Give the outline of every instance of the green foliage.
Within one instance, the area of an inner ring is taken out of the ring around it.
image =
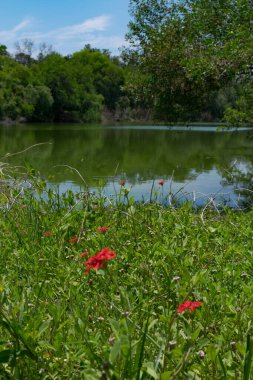
[[[75,83],[74,79],[69,71],[66,63],[64,57],[57,53],[53,53],[47,56],[41,63],[33,68],[35,72],[35,77],[37,77],[40,83],[46,86],[50,89],[54,101],[53,103],[52,114],[51,118],[56,121],[69,121],[75,119],[75,112],[78,106],[76,96],[75,87]]]
[[[107,54],[103,54],[99,51],[93,50],[87,48],[74,54],[70,59],[70,64],[75,68],[76,72],[83,67],[90,71],[89,75],[93,78],[93,84],[97,93],[102,95],[104,99],[104,103],[106,107],[110,110],[115,109],[115,105],[121,94],[121,87],[124,82],[124,77],[123,70],[115,59],[114,62]]]
[[[0,56],[8,56],[9,55],[7,49],[8,48],[4,45],[0,45]]]
[[[32,112],[29,118],[29,115],[28,117],[29,120],[42,121],[46,121],[49,116],[51,112],[54,101],[51,92],[49,88],[45,86],[34,86],[30,85],[26,87],[26,95],[25,97],[27,102],[32,105]]]
[[[0,206],[0,243],[1,247],[0,266],[0,303],[0,379],[45,379],[49,378],[86,379],[210,379],[235,378],[248,379],[252,378],[252,249],[252,211],[247,212],[224,210],[220,214],[208,208],[195,212],[188,203],[178,209],[171,208],[167,209],[156,203],[144,204],[135,203],[132,199],[119,198],[117,204],[106,204],[103,198],[96,197],[88,192],[74,195],[71,191],[60,197],[57,191],[46,191],[44,182],[37,178],[32,168],[28,166],[27,181],[30,185],[23,188],[23,180],[12,180],[9,187],[7,177],[2,175]],[[104,247],[110,247],[118,255],[100,270],[92,269],[88,275],[84,274],[86,257],[80,257],[81,252],[88,251],[91,257]],[[177,312],[178,306],[186,300],[199,300],[203,305],[194,311]],[[104,234],[96,232],[101,225],[110,227]]]
[[[241,125],[246,124],[252,125],[253,121],[253,82],[251,81],[250,83],[243,87],[243,88],[238,98],[235,103],[235,105],[232,109],[232,107],[227,108],[224,115],[224,119],[229,125],[236,126],[236,127]]]
[[[210,94],[227,86],[236,78],[249,70],[252,58],[253,40],[252,26],[253,10],[252,4],[246,0],[233,1],[229,0],[218,1],[194,0],[186,0],[178,2],[166,0],[131,0],[130,5],[130,13],[132,17],[129,27],[129,39],[135,52],[137,52],[140,71],[146,75],[148,80],[145,86],[147,92],[153,94],[152,107],[156,116],[165,119],[173,120],[182,119],[196,119],[208,107]]]
[[[115,110],[117,102],[122,94],[121,87],[124,82],[124,74],[118,60],[110,57],[108,53],[90,49],[85,49],[70,56],[64,57],[57,53],[52,52],[45,46],[41,46],[41,52],[37,60],[31,57],[32,51],[31,43],[27,41],[28,47],[19,47],[14,59],[9,57],[3,45],[0,51],[0,91],[1,101],[0,117],[15,120],[22,117],[29,121],[78,121],[89,122],[100,121],[104,109]]]
[[[47,107],[51,107],[52,101],[51,95],[49,89],[36,85],[33,80],[30,69],[15,62],[12,58],[0,57],[0,63],[1,67],[0,74],[0,91],[2,100],[1,105],[1,116],[2,118],[6,117],[14,120],[20,117],[24,117],[28,119],[32,119],[35,112],[36,112],[44,119],[43,115],[47,112]],[[46,108],[46,104],[48,103]]]

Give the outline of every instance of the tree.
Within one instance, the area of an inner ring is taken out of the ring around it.
[[[65,59],[60,54],[56,53],[52,53],[43,59],[39,65],[34,65],[32,68],[33,75],[41,85],[43,85],[49,88],[51,92],[54,101],[51,110],[51,119],[55,121],[68,121],[75,118],[74,114],[78,105],[77,104],[75,94],[75,84],[70,72],[67,67]]]
[[[250,82],[243,87],[234,107],[230,107],[226,109],[224,116],[224,120],[230,125],[236,127],[242,124],[246,124],[251,125],[253,121],[253,81]]]
[[[39,51],[38,58],[37,56],[38,61],[42,61],[44,58],[52,53],[52,45],[48,45],[45,43],[41,43],[39,46]]]
[[[4,45],[0,45],[0,56],[4,57],[8,57],[9,55],[8,50],[7,52],[7,47]]]
[[[49,88],[36,84],[32,75],[30,68],[27,67],[18,63],[10,57],[0,57],[0,104],[1,102],[0,111],[0,117],[2,118],[6,117],[14,120],[23,117],[29,120],[44,121],[48,120],[48,117],[53,100]]]
[[[25,90],[25,102],[30,105],[31,113],[26,115],[29,120],[41,122],[45,121],[49,121],[52,113],[52,108],[54,101],[53,97],[49,88],[45,86],[39,86],[28,85]]]
[[[16,50],[15,57],[16,61],[26,66],[31,66],[32,60],[33,62],[32,55],[32,54],[34,50],[34,43],[32,40],[28,39],[25,39],[20,42],[19,41],[15,43]]]
[[[83,70],[89,69],[90,73],[90,77],[92,78],[92,83],[97,93],[103,96],[104,101],[104,105],[111,111],[115,109],[117,102],[122,94],[121,88],[124,82],[124,76],[123,69],[120,65],[119,61],[117,61],[113,58],[110,57],[108,51],[102,52],[96,49],[92,49],[89,44],[82,50],[78,52],[74,53],[70,60],[70,63],[77,73],[78,76]],[[87,82],[87,75],[83,74]]]
[[[148,92],[153,94],[153,107],[156,113],[162,118],[172,119],[183,118],[193,118],[198,116],[199,112],[208,105],[210,93],[217,91],[237,76],[248,70],[252,60],[253,40],[253,9],[252,2],[247,0],[184,0],[179,2],[166,0],[130,0],[130,14],[132,18],[129,24],[129,31],[128,38],[133,48],[138,53],[141,72],[145,74],[148,79],[146,87]]]

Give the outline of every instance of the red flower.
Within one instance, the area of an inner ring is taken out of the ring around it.
[[[95,231],[98,233],[103,233],[103,234],[111,228],[107,226],[104,226],[99,228]]]
[[[162,180],[157,183],[161,186],[163,186],[164,185],[166,181],[164,180]]]
[[[202,306],[202,303],[198,301],[185,301],[184,303],[180,304],[178,310],[177,308],[177,313],[181,313],[188,310],[192,310],[192,311],[201,306]]]
[[[92,268],[97,270],[105,265],[107,261],[116,257],[116,253],[113,251],[111,251],[109,247],[103,249],[95,255],[91,257],[85,262],[84,263],[85,266],[87,266],[86,271],[86,273],[90,273],[89,272]]]
[[[68,240],[70,241],[68,242],[72,243],[76,243],[80,240],[79,239],[78,237],[74,237]]]
[[[49,231],[45,231],[43,234],[44,236],[48,236],[53,234],[54,232],[51,230],[47,230]]]
[[[116,253],[114,251],[110,251],[109,247],[102,249],[101,251],[96,254],[98,255],[96,255],[99,260],[108,260],[112,259],[116,257]]]
[[[89,253],[88,251],[84,251],[84,252],[80,254],[80,258],[84,257],[90,254]]]

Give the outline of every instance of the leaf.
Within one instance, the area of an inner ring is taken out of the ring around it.
[[[251,379],[250,375],[252,362],[253,352],[253,336],[252,338],[249,334],[247,337],[246,350],[246,352],[244,362],[243,376],[243,380],[249,380]]]
[[[120,335],[120,325],[118,321],[110,319],[110,322],[109,320],[112,329],[115,335],[116,339],[119,339]]]
[[[209,225],[208,230],[210,233],[214,233],[218,230],[217,229],[211,226],[210,227]]]
[[[195,341],[198,337],[201,331],[202,331],[202,327],[198,327],[193,333],[192,336],[192,340]]]
[[[13,356],[15,356],[16,352],[17,351],[13,350],[7,349],[8,350],[4,350],[0,352],[0,363],[8,363]]]
[[[227,373],[226,368],[224,364],[223,360],[219,352],[218,356],[219,362],[224,375],[224,380],[228,379],[227,378]]]
[[[152,320],[153,321],[149,324],[148,328],[148,331],[150,331],[158,321],[158,319],[156,319]]]
[[[147,318],[145,326],[143,332],[142,337],[141,337],[137,346],[135,361],[134,372],[136,372],[136,380],[139,380],[140,378],[140,373],[144,356],[144,350],[147,333],[148,327],[149,318]]]
[[[217,348],[216,347],[214,344],[210,344],[207,349],[207,355],[210,360],[214,362],[217,356],[218,352],[219,349]]]
[[[49,327],[51,320],[47,320],[45,321],[40,325],[39,330],[37,336],[38,337],[42,335]]]
[[[145,372],[154,379],[158,379],[158,375],[155,370],[152,362],[148,362],[143,365],[142,370]]]
[[[161,373],[161,380],[169,380],[172,372],[170,371],[166,371],[168,372],[164,372],[162,375]]]
[[[193,280],[193,285],[195,285],[204,279],[205,275],[207,271],[208,270],[205,269],[201,270],[194,275]]]
[[[114,344],[110,351],[110,362],[113,363],[114,363],[120,354],[121,352],[121,342],[120,340],[116,340]]]

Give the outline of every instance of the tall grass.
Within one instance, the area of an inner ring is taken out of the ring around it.
[[[246,213],[224,209],[221,213],[214,212],[208,207],[201,211],[192,210],[190,203],[177,208],[165,208],[157,203],[142,204],[119,197],[116,203],[106,202],[102,196],[94,196],[87,191],[76,195],[70,192],[61,196],[52,190],[45,195],[45,185],[30,171],[25,182],[9,182],[3,177],[0,204],[0,379],[159,379],[252,379],[252,367],[253,268],[252,211]],[[107,261],[98,269],[92,269],[86,274],[84,262],[106,247],[116,252],[116,257]],[[178,306],[187,300],[200,301],[203,305],[191,311],[178,312]],[[103,226],[110,227],[102,233],[96,231]],[[79,256],[88,250],[88,255]]]

